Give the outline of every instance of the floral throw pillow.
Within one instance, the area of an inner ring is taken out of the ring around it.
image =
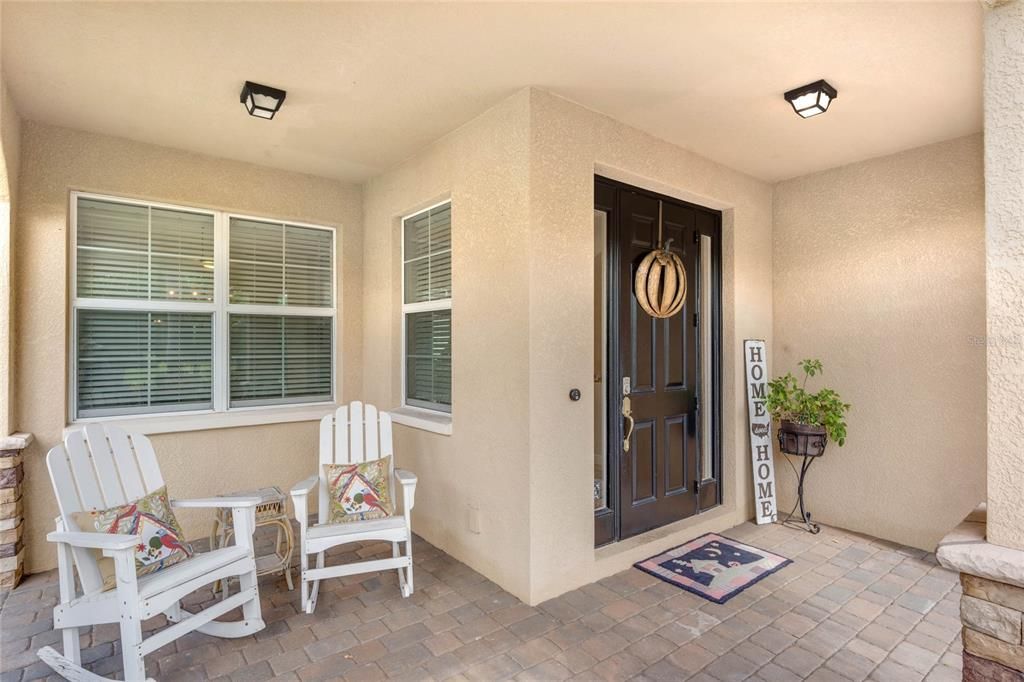
[[[324,464],[324,470],[330,493],[330,504],[329,523],[340,523],[387,518],[393,515],[390,486],[391,455],[377,460],[356,464]]]
[[[184,539],[184,534],[171,508],[165,486],[133,502],[103,510],[88,512],[96,531],[114,534],[139,535],[141,539],[135,550],[136,575],[140,577],[159,571],[193,556],[194,550]]]

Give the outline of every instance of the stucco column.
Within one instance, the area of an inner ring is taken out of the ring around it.
[[[1024,395],[1024,3],[1020,0],[990,0],[986,1],[984,69],[987,323],[988,329],[987,360],[988,443],[987,464],[988,503],[981,506],[943,539],[935,553],[941,564],[960,573],[962,585],[961,618],[963,625],[963,678],[964,682],[1024,681],[1024,533]]]
[[[990,543],[1024,550],[1024,427],[1024,3],[1019,0],[987,2],[984,26],[985,38],[984,71],[987,298],[988,339],[988,517],[987,538]]]

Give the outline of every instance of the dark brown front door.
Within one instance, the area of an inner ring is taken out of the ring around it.
[[[620,391],[630,399],[634,428],[621,458],[620,492],[621,510],[620,538],[629,536],[696,514],[699,505],[694,489],[698,476],[697,402],[698,392],[696,293],[697,289],[697,214],[694,209],[637,193],[620,193],[619,265],[618,312]],[[654,319],[640,307],[632,290],[636,269],[643,257],[659,246],[659,205],[662,214],[660,239],[683,260],[687,275],[687,294],[683,309],[668,319]],[[621,416],[621,402],[610,407]]]
[[[721,467],[721,212],[603,178],[595,180],[595,235],[597,239],[595,281],[595,385],[601,387],[595,403],[595,545],[604,545],[693,515],[722,504]],[[687,291],[683,308],[668,319],[654,319],[641,308],[634,294],[634,278],[641,259],[661,242],[681,259],[686,269]],[[624,398],[628,398],[634,423],[632,433],[622,411]]]

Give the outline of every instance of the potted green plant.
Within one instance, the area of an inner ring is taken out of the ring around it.
[[[847,433],[846,414],[851,405],[843,402],[838,393],[827,387],[821,389],[816,393],[811,393],[806,390],[807,379],[823,373],[822,361],[815,359],[806,359],[798,363],[804,374],[802,380],[789,373],[769,381],[765,405],[771,416],[779,421],[779,445],[783,452],[796,455],[821,456],[829,439],[843,446]]]

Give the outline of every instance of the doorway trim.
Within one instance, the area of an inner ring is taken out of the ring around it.
[[[619,245],[621,210],[619,202],[620,191],[629,191],[698,211],[712,218],[710,311],[696,310],[704,324],[710,323],[711,386],[707,388],[701,380],[698,401],[704,411],[710,409],[711,472],[701,471],[696,485],[697,507],[696,516],[722,505],[724,498],[724,473],[722,457],[723,403],[722,376],[723,356],[722,349],[722,211],[633,185],[594,173],[594,209],[607,213],[606,254],[605,311],[606,323],[605,340],[607,369],[603,390],[608,424],[606,442],[607,506],[594,512],[595,524],[595,548],[621,540],[621,507],[619,495],[624,453],[611,445],[623,442],[623,422],[616,407],[621,399],[619,382],[608,378],[621,376],[618,299],[621,293],[619,278],[610,274],[618,272],[623,260]],[[697,452],[699,470],[703,468],[701,446]],[[701,348],[697,360],[701,364],[704,354]],[[708,436],[701,425],[700,439]]]

